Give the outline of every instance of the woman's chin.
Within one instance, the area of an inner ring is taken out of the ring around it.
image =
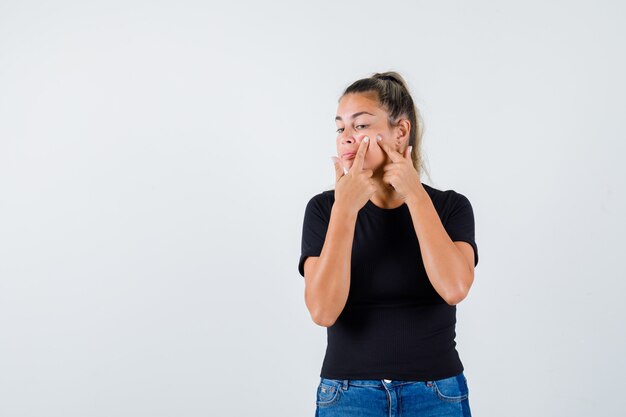
[[[353,166],[354,162],[354,158],[351,159],[343,160],[343,165],[349,170]],[[364,161],[363,164],[362,169],[367,170],[367,169],[371,169],[372,164],[368,161]]]

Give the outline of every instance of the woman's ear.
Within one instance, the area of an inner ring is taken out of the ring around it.
[[[396,144],[399,149],[405,149],[405,146],[408,144],[411,126],[410,120],[406,119],[399,119],[397,123],[396,128],[397,135],[395,139]]]

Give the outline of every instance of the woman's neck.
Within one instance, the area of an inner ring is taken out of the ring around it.
[[[382,178],[382,174],[378,175],[376,171],[371,178],[374,182],[376,190],[370,199],[376,206],[387,209],[392,209],[401,206],[404,202],[404,200],[398,192],[390,185],[383,182]]]

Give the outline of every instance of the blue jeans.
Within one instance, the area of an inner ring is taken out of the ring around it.
[[[317,389],[316,408],[316,417],[420,417],[434,416],[441,417],[471,417],[468,396],[469,392],[466,378],[462,372],[456,376],[430,381],[417,381],[395,380],[388,382],[384,380],[358,380],[354,379],[346,380],[321,378]]]

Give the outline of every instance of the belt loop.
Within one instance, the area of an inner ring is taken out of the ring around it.
[[[344,391],[348,389],[349,381],[348,379],[344,379],[343,381],[342,388]]]

